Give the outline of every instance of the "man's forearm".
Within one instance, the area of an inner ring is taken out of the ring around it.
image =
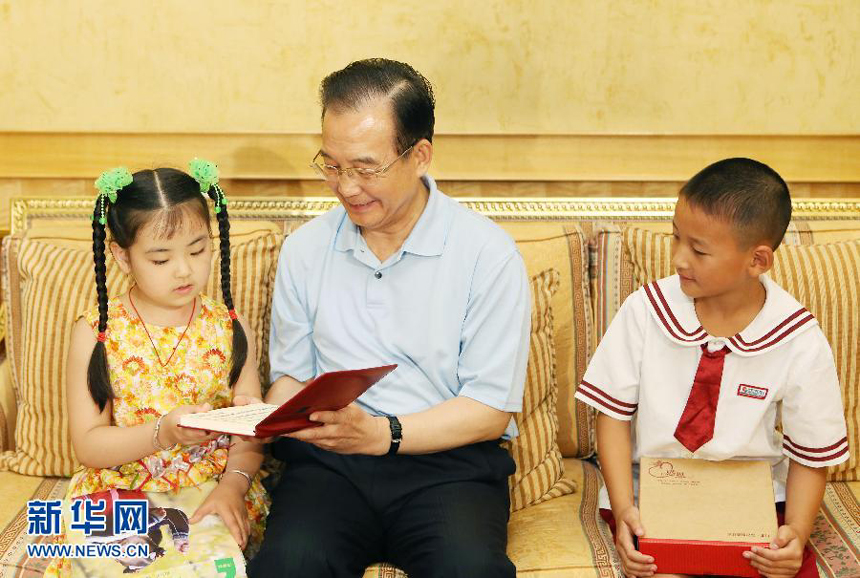
[[[510,421],[512,414],[495,409],[473,399],[461,396],[446,401],[425,411],[407,415],[397,416],[402,426],[402,440],[398,454],[424,454],[447,450],[483,441],[495,440],[501,437]],[[390,429],[386,424],[384,431]],[[378,418],[388,422],[387,418]]]
[[[813,524],[821,504],[824,493],[826,481],[826,468],[811,468],[790,460],[786,488],[786,500],[785,523],[793,528],[805,545],[811,533]]]

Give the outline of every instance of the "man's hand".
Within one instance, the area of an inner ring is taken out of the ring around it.
[[[342,454],[385,455],[390,447],[391,436],[387,418],[371,416],[353,403],[340,410],[316,412],[309,416],[310,420],[324,424],[318,427],[310,427],[284,436],[311,443],[322,449]]]
[[[778,530],[777,535],[770,545],[770,549],[754,546],[751,551],[744,552],[744,557],[750,560],[750,564],[766,578],[790,578],[796,575],[802,564],[804,545],[795,531],[790,525],[781,525]]]
[[[639,510],[634,506],[630,506],[615,517],[616,525],[616,548],[620,557],[625,575],[629,576],[644,577],[653,576],[657,569],[653,557],[644,555],[634,548],[633,535],[640,537],[645,536],[645,530],[641,523]]]

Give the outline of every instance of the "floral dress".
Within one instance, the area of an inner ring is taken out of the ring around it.
[[[202,295],[198,299],[199,312],[166,367],[162,367],[154,351],[153,342],[162,361],[168,359],[185,327],[146,326],[134,312],[130,313],[119,299],[109,300],[105,343],[111,384],[115,397],[112,401],[112,419],[115,426],[129,427],[150,422],[180,405],[211,404],[214,409],[231,406],[233,391],[229,386],[230,356],[232,341],[231,319],[224,305]],[[157,504],[157,494],[178,495],[190,487],[194,502],[201,503],[203,488],[214,487],[213,479],[223,472],[228,458],[230,438],[225,435],[206,443],[155,452],[136,461],[111,468],[80,468],[71,479],[67,500],[111,490],[124,490],[149,497],[151,511]],[[251,525],[248,550],[257,548],[262,538],[269,502],[259,478],[255,478],[245,500]],[[45,576],[72,576],[70,559],[61,559],[51,564]],[[98,311],[94,308],[83,316],[97,333]],[[176,529],[171,526],[174,542],[178,539]],[[137,572],[136,567],[124,572]],[[224,532],[227,528],[218,520]],[[226,538],[233,541],[228,531]],[[117,564],[120,574],[124,569]],[[201,575],[199,569],[192,575]]]

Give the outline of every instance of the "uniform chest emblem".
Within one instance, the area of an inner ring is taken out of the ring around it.
[[[768,392],[767,388],[760,387],[744,384],[740,384],[738,388],[737,395],[740,396],[747,397],[755,399],[765,399]]]

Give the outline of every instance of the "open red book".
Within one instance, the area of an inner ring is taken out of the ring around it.
[[[311,414],[318,411],[335,411],[347,406],[373,385],[396,368],[396,364],[370,368],[330,372],[322,374],[310,382],[293,397],[280,406],[263,403],[230,407],[202,413],[183,415],[180,419],[180,427],[253,437],[268,437],[292,432],[309,427],[321,425],[308,419]]]

